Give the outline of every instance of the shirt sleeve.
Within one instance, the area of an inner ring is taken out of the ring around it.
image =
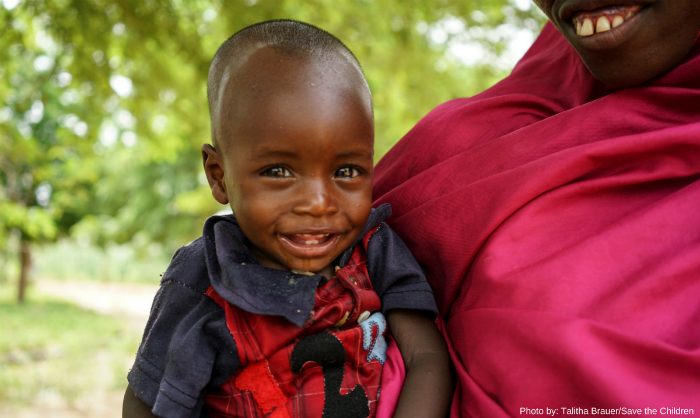
[[[178,250],[164,276],[152,306],[151,312],[135,362],[128,375],[128,382],[138,397],[153,408],[153,413],[158,417],[181,418],[199,417],[203,410],[204,398],[208,389],[224,383],[240,365],[234,340],[227,328],[224,310],[205,294],[209,282],[202,257],[197,257],[199,241]]]
[[[382,303],[382,312],[386,314],[388,310],[400,308],[423,311],[434,318],[438,317],[438,312],[432,290],[420,266],[401,239],[386,223],[382,222],[379,228],[369,239],[367,246],[367,266],[372,284]]]

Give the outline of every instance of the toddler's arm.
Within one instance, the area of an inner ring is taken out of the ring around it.
[[[152,414],[150,406],[137,397],[129,384],[126,390],[123,402],[122,413],[122,418],[157,418]]]
[[[454,379],[447,346],[433,320],[415,311],[400,309],[394,309],[387,312],[387,319],[390,331],[397,343],[402,355],[406,370],[406,377],[395,413],[396,418],[416,417],[425,418],[445,418],[448,414],[454,389]]]

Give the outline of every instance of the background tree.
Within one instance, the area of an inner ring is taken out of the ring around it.
[[[0,152],[0,248],[6,248],[12,230],[19,236],[21,250],[20,299],[23,293],[32,242],[47,242],[66,235],[89,237],[94,244],[131,242],[140,251],[162,245],[169,252],[198,235],[203,219],[222,208],[211,197],[201,169],[199,148],[210,139],[205,77],[212,57],[219,45],[234,32],[250,24],[266,19],[289,18],[310,22],[340,37],[356,55],[363,67],[375,101],[377,159],[431,109],[444,101],[477,93],[503,77],[514,63],[507,46],[530,41],[544,20],[529,2],[500,0],[235,0],[231,1],[137,0],[3,0],[0,15],[4,30],[0,43]]]

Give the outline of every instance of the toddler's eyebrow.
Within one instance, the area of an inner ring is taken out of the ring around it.
[[[259,159],[270,157],[294,157],[298,155],[298,153],[294,151],[287,150],[271,149],[262,149],[255,153],[254,157],[252,158]]]
[[[373,152],[366,152],[358,151],[356,152],[345,152],[339,153],[338,152],[337,157],[355,157],[368,158],[372,158],[373,156]]]
[[[299,154],[292,150],[268,149],[264,148],[257,151],[252,158],[254,159],[262,159],[272,157],[295,157]],[[368,158],[373,158],[373,152],[357,151],[349,151],[347,152],[343,152],[336,154],[336,157],[343,158],[353,157]]]

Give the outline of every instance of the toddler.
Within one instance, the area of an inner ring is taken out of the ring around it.
[[[358,61],[338,39],[317,28],[297,21],[266,21],[238,31],[220,47],[209,69],[208,90],[213,142],[202,147],[204,169],[215,200],[231,206],[234,215],[209,217],[204,226],[203,236],[177,252],[164,275],[128,382],[123,417],[335,417],[358,418],[375,416],[387,346],[385,336],[387,325],[403,356],[406,374],[395,416],[441,417],[447,414],[453,387],[448,351],[433,320],[438,315],[431,289],[419,266],[397,235],[382,221],[391,214],[388,204],[371,209],[374,127],[371,95]]]

